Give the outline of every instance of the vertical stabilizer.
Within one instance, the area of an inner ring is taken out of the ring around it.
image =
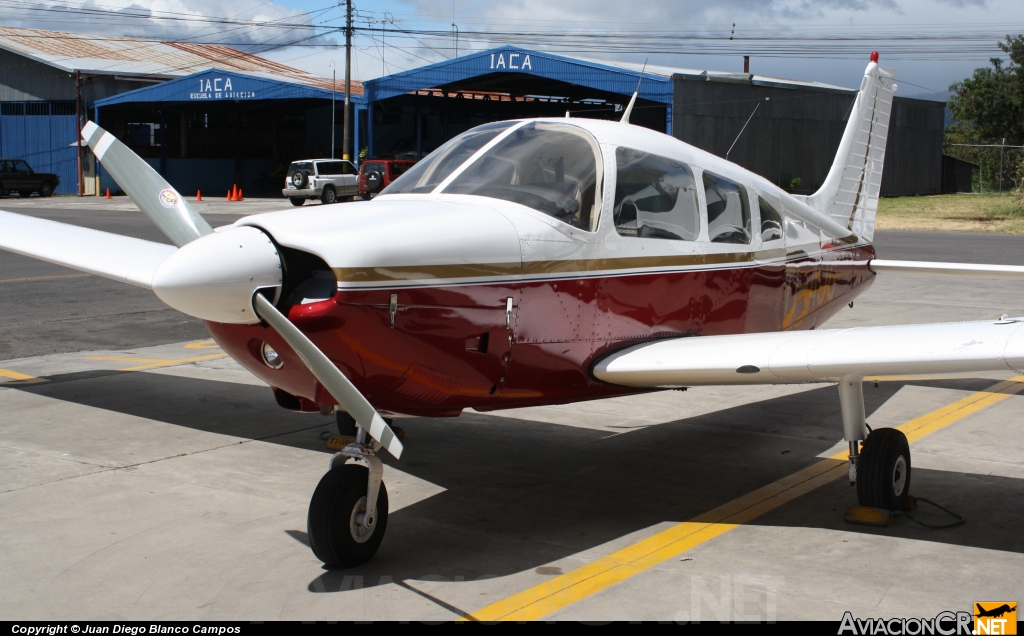
[[[821,188],[805,200],[809,205],[866,240],[872,240],[880,189],[895,84],[896,70],[881,67],[877,64],[878,52],[872,54],[852,110],[834,162]]]

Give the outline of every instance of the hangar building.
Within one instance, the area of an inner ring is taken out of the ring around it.
[[[341,92],[332,92],[332,81],[225,46],[71,34],[15,28],[0,28],[0,156],[22,156],[37,170],[59,173],[62,193],[77,192],[75,106],[122,139],[182,192],[202,190],[218,197],[235,182],[248,193],[277,194],[288,163],[294,159],[331,156],[331,99],[336,96],[335,156],[341,156]],[[372,157],[420,157],[474,125],[508,118],[550,116],[618,118],[639,83],[639,97],[631,122],[657,130],[734,161],[778,184],[788,184],[797,193],[811,193],[820,186],[836,152],[856,90],[823,84],[756,75],[590,60],[504,46],[353,85],[354,148]],[[896,97],[881,192],[886,195],[938,193],[965,180],[943,177],[943,107],[942,103]],[[83,190],[89,194],[118,189],[87,152],[83,152]]]
[[[735,141],[728,158],[776,183],[800,178],[797,193],[812,193],[822,184],[835,155],[857,90],[813,82],[767,77],[749,73],[732,73],[572,58],[513,47],[500,47],[365,82],[368,117],[367,139],[371,156],[422,156],[456,134],[481,123],[516,117],[565,116],[617,119],[639,83],[639,98],[630,121],[660,131],[723,157]],[[942,193],[943,102],[895,97],[882,185],[882,195]]]
[[[116,36],[94,36],[0,26],[0,156],[25,158],[36,171],[57,173],[60,178],[59,194],[77,193],[78,171],[75,117],[76,101],[83,120],[90,117],[119,137],[183,192],[204,191],[221,195],[236,182],[247,192],[280,190],[288,162],[297,158],[330,156],[331,148],[330,128],[332,96],[337,98],[336,153],[341,157],[343,81],[334,94],[332,81],[263,58],[220,45],[156,41]],[[83,191],[90,195],[118,189],[84,148],[82,160]],[[362,84],[353,81],[354,111],[363,109]]]

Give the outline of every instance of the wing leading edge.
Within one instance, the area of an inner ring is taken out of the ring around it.
[[[9,251],[112,279],[151,289],[153,274],[161,263],[177,249],[173,246],[147,241],[7,212],[0,211],[0,248]]]
[[[655,341],[634,346],[607,356],[595,365],[593,375],[601,381],[624,386],[658,388],[711,385],[778,384],[837,381],[846,375],[913,375],[939,373],[1005,371],[1024,373],[1024,317],[994,321],[871,327],[845,329],[694,337]]]

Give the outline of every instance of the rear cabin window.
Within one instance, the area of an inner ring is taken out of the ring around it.
[[[759,211],[760,213],[760,237],[763,242],[778,240],[783,238],[783,220],[782,215],[763,198],[758,196]]]
[[[590,231],[596,230],[600,203],[599,188],[601,170],[600,151],[596,141],[584,130],[576,126],[558,123],[530,122],[515,130],[470,166],[446,188],[445,193],[486,196],[517,203],[551,216],[574,227]]]
[[[703,180],[707,205],[708,221],[708,233],[710,241],[716,243],[749,244],[751,239],[751,217],[746,194],[742,187],[728,180],[704,171]]]
[[[289,176],[295,173],[295,172],[304,171],[311,173],[313,172],[313,162],[294,162],[289,166],[288,173]]]
[[[693,171],[687,165],[674,160],[632,149],[619,147],[616,151],[617,175],[614,208],[614,222],[619,235],[693,241],[698,237],[700,230],[700,218],[696,187]]]
[[[430,193],[469,158],[498,135],[515,123],[506,121],[478,126],[454,138],[435,150],[382,191],[381,195],[389,194]]]

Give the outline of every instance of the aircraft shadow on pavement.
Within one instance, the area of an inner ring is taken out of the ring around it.
[[[602,431],[471,413],[452,419],[413,418],[401,421],[407,433],[405,459],[397,462],[385,455],[385,462],[447,490],[391,514],[386,538],[374,561],[354,569],[323,572],[308,585],[311,592],[336,592],[351,588],[354,575],[367,587],[386,581],[423,580],[472,580],[527,571],[661,523],[684,521],[809,466],[841,437],[841,420],[837,390],[830,386],[614,435]],[[40,395],[206,431],[326,452],[318,432],[333,429],[333,418],[281,412],[268,388],[147,373],[104,374],[18,387]],[[968,524],[952,530],[928,530],[905,520],[883,529],[844,524],[841,512],[857,499],[845,478],[829,484],[752,522],[756,525],[833,529],[1024,553],[1019,527],[1024,526],[1024,510],[1004,502],[1019,499],[1024,491],[1021,480],[917,469],[911,492],[935,499],[968,516]],[[865,387],[866,409],[870,415],[905,385],[889,382]],[[993,384],[989,379],[931,381],[927,385],[979,391]],[[308,542],[302,528],[284,530],[298,541]]]

